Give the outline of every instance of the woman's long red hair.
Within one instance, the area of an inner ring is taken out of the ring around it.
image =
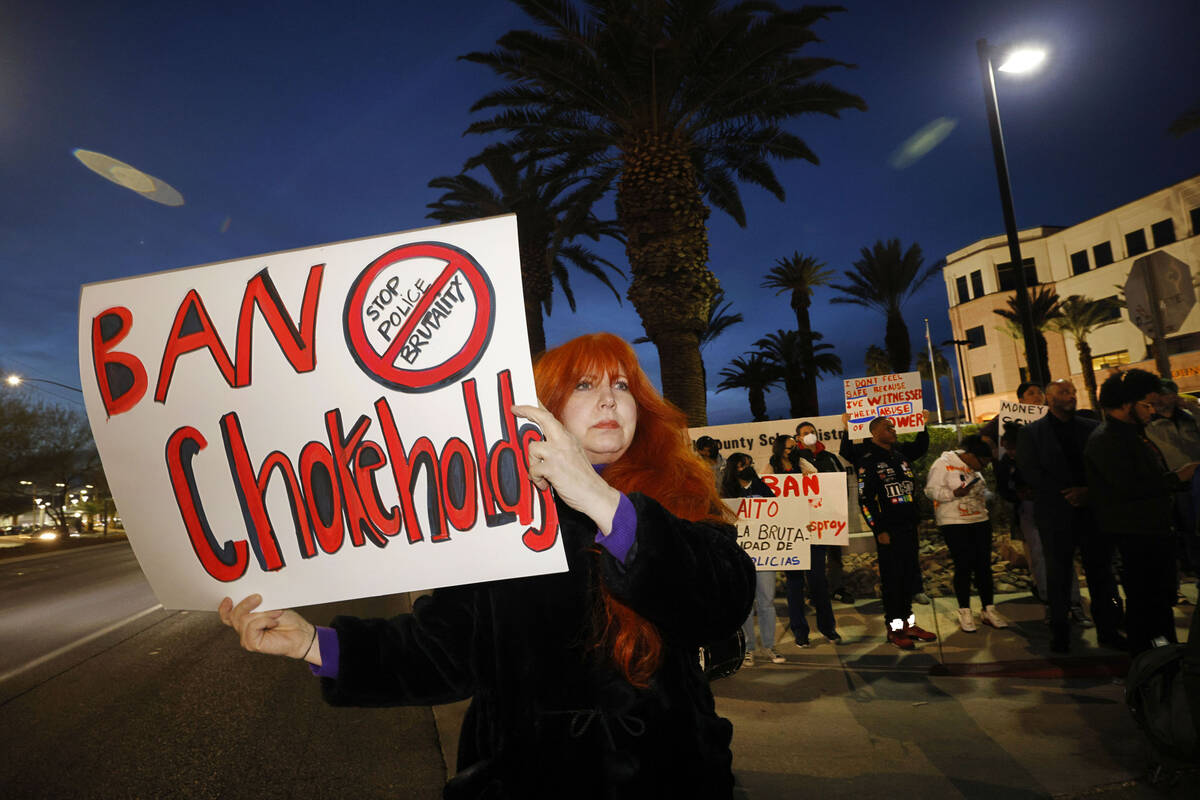
[[[534,365],[537,394],[544,407],[559,417],[571,392],[582,378],[624,375],[637,404],[638,414],[633,442],[622,456],[601,472],[607,483],[624,493],[639,492],[655,499],[672,514],[687,520],[724,519],[724,513],[711,470],[696,454],[687,435],[686,416],[659,394],[641,368],[631,345],[609,332],[583,335],[544,353]],[[601,580],[602,605],[598,646],[606,647],[617,667],[633,685],[645,687],[661,662],[663,640],[654,625],[614,598]]]

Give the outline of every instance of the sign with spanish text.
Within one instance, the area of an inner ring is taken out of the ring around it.
[[[809,535],[805,527],[808,518],[807,503],[801,498],[778,498],[746,497],[722,501],[738,516],[736,524],[739,544],[755,562],[757,571],[791,570],[806,570],[810,568]]]
[[[1001,403],[998,415],[998,423],[1000,427],[1000,432],[1003,433],[1003,426],[1009,422],[1015,422],[1024,425],[1042,418],[1048,411],[1048,405],[1024,404],[1006,400]]]
[[[855,441],[870,437],[869,422],[876,417],[883,416],[890,418],[896,426],[897,433],[918,432],[924,428],[923,397],[919,373],[910,372],[848,379],[844,380],[846,411],[849,415],[848,430],[850,438]]]
[[[797,428],[802,422],[810,422],[815,428],[818,441],[822,446],[836,454],[840,453],[842,441],[846,434],[841,414],[823,416],[689,428],[689,432],[693,445],[702,436],[709,436],[718,442],[721,454],[725,459],[737,452],[743,452],[754,458],[756,470],[764,474],[772,469],[769,463],[775,439],[780,435],[794,436]],[[873,536],[858,510],[857,483],[851,463],[839,456],[839,461],[848,471],[844,477],[849,505],[856,509],[850,517],[850,534],[861,536]],[[826,483],[832,480],[827,474]]]
[[[759,571],[809,569],[811,561],[809,546],[813,544],[845,546],[849,543],[846,484],[835,473],[818,473],[809,475],[789,474],[782,475],[768,474],[761,476],[764,482],[774,493],[774,497],[729,498],[723,502],[739,517],[736,523],[739,543],[754,560]]]
[[[261,593],[267,609],[565,571],[552,493],[534,488],[526,473],[526,448],[541,432],[510,414],[512,403],[537,404],[525,328],[515,217],[510,215],[85,285],[80,298],[79,351],[82,384],[92,430],[132,547],[156,595],[166,608],[213,610],[222,597]]]

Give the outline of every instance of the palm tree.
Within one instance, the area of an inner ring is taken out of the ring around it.
[[[713,302],[709,310],[705,327],[700,337],[699,346],[703,350],[730,327],[744,321],[743,315],[739,312],[729,313],[733,302],[725,300],[724,289],[718,289],[714,295]],[[650,338],[642,336],[633,340],[632,344],[643,344],[651,342]],[[707,386],[707,373],[706,366],[702,361],[702,366],[704,373],[705,386]]]
[[[784,375],[778,366],[768,361],[759,353],[752,353],[745,357],[736,357],[720,373],[721,380],[716,389],[719,392],[729,389],[743,388],[747,390],[751,414],[754,421],[764,421],[768,419],[765,398],[765,394],[771,387],[779,384]]]
[[[836,354],[827,351],[834,347],[830,344],[814,344],[823,337],[820,333],[779,330],[756,341],[754,345],[762,356],[781,371],[784,387],[789,399],[789,412],[792,417],[816,416],[816,410],[806,405],[803,389],[806,379],[810,376],[816,377],[819,373],[842,374],[842,361]]]
[[[783,125],[801,115],[819,113],[837,117],[843,109],[867,107],[861,98],[812,79],[822,70],[846,64],[826,57],[800,57],[800,48],[817,41],[811,27],[837,9],[819,6],[790,10],[748,0],[725,4],[710,0],[591,0],[581,14],[572,2],[513,0],[547,32],[511,31],[500,38],[496,51],[470,53],[463,58],[490,67],[509,84],[482,97],[471,110],[500,109],[494,117],[471,124],[468,132],[513,134],[512,144],[531,160],[587,177],[591,197],[598,199],[615,186],[617,218],[627,238],[626,248],[632,277],[628,295],[659,352],[664,395],[685,411],[692,426],[706,424],[706,396],[699,342],[718,283],[708,267],[707,218],[710,204],[746,224],[738,180],[761,186],[782,200],[785,194],[768,159],[819,161],[811,149]]]
[[[1093,330],[1117,321],[1121,317],[1113,312],[1119,307],[1111,297],[1093,301],[1080,295],[1070,295],[1058,305],[1058,316],[1049,322],[1049,329],[1072,337],[1075,341],[1080,360],[1082,374],[1092,408],[1099,408],[1097,396],[1097,385],[1092,363],[1092,354],[1087,338]]]
[[[797,330],[803,334],[812,331],[809,311],[813,290],[816,286],[827,285],[834,274],[825,264],[810,256],[802,256],[797,250],[791,257],[778,259],[762,283],[762,288],[773,288],[777,290],[776,295],[790,291],[790,303],[797,320]],[[805,405],[812,409],[814,415],[819,415],[819,405],[815,375],[806,375],[804,387]],[[811,339],[804,338],[802,342],[811,345]],[[811,359],[811,353],[805,359]]]
[[[867,349],[864,356],[864,366],[867,376],[883,375],[892,373],[891,362],[889,355],[885,349],[877,345],[871,344]]]
[[[551,314],[554,283],[559,285],[572,311],[577,308],[569,278],[568,264],[606,284],[620,303],[620,296],[604,269],[611,270],[624,278],[624,273],[612,263],[572,240],[582,236],[596,241],[602,235],[622,240],[615,222],[598,220],[590,211],[584,198],[570,180],[550,177],[536,167],[520,167],[509,150],[493,148],[477,159],[492,179],[490,185],[466,173],[435,178],[428,183],[431,188],[444,190],[444,195],[428,205],[430,218],[443,222],[462,221],[516,212],[526,321],[531,353],[535,356],[546,348],[542,313]]]
[[[921,247],[915,243],[903,251],[899,239],[891,239],[886,242],[878,241],[869,249],[865,247],[861,249],[861,259],[852,263],[853,270],[843,272],[849,283],[831,287],[846,295],[830,299],[832,303],[854,304],[882,312],[886,319],[884,346],[892,372],[899,373],[910,370],[912,354],[909,332],[902,315],[903,304],[944,266],[941,260],[924,268]]]
[[[1046,376],[1050,374],[1048,364],[1048,350],[1044,333],[1051,321],[1061,315],[1059,297],[1052,287],[1040,286],[1031,291],[1030,302],[1030,318],[1035,331],[1037,352],[1031,356],[1039,360],[1040,374]],[[1008,300],[1008,308],[995,309],[994,313],[1005,319],[1011,329],[1022,330],[1020,321],[1021,317],[1018,311],[1015,292]],[[1027,353],[1027,359],[1032,357]]]

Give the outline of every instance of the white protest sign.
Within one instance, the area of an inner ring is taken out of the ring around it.
[[[754,457],[757,470],[768,473],[773,442],[779,434],[793,435],[801,422],[809,422],[816,428],[818,440],[828,449],[838,454],[845,432],[841,415],[825,415],[823,416],[689,428],[689,434],[694,444],[702,436],[710,436],[720,444],[721,454],[727,458],[735,452],[744,452]],[[850,504],[855,507],[855,513],[850,516],[850,531],[853,536],[873,536],[857,507],[857,482],[852,469],[844,478]]]
[[[755,562],[757,571],[792,570],[806,570],[810,568],[809,535],[805,528],[808,517],[807,503],[801,498],[771,498],[750,497],[729,499],[723,501],[738,517],[736,524],[739,544]]]
[[[827,415],[808,418],[800,418],[689,428],[689,435],[693,443],[702,436],[710,436],[720,444],[721,454],[726,458],[734,452],[745,452],[755,459],[756,465],[761,472],[769,471],[768,462],[771,456],[773,442],[778,435],[794,436],[797,426],[802,422],[811,422],[817,430],[818,440],[834,453],[838,453],[844,430],[841,415]]]
[[[845,546],[849,545],[848,514],[848,500],[846,483],[836,473],[817,473],[806,475],[791,474],[762,476],[763,480],[780,500],[804,499],[808,518],[803,522],[809,543],[822,545]]]
[[[511,403],[537,404],[525,330],[515,217],[509,215],[87,285],[81,291],[79,340],[82,387],[94,436],[132,547],[157,597],[167,608],[214,609],[222,597],[262,593],[266,609],[566,570],[551,493],[534,489],[525,471],[527,445],[541,436],[534,425],[512,417]]]
[[[844,380],[846,410],[850,417],[848,428],[851,440],[861,440],[870,437],[868,426],[871,419],[880,416],[890,417],[896,426],[897,433],[916,432],[925,428],[923,413],[923,398],[919,373],[909,372],[848,379]]]
[[[998,416],[998,423],[1002,434],[1005,422],[1014,422],[1024,425],[1042,418],[1048,411],[1048,405],[1023,404],[1006,400],[1001,402],[1001,406]]]

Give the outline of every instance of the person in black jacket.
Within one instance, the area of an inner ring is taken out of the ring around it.
[[[1130,369],[1109,377],[1100,388],[1099,399],[1107,417],[1086,442],[1084,454],[1088,486],[1101,531],[1112,536],[1121,555],[1123,580],[1126,596],[1126,629],[1132,656],[1157,645],[1176,642],[1173,612],[1174,581],[1173,494],[1180,484],[1190,481],[1198,463],[1193,460],[1171,473],[1161,452],[1146,435],[1145,426],[1153,415],[1162,385],[1158,376],[1144,370]]]
[[[543,354],[535,366],[537,395],[546,408],[514,405],[512,414],[537,421],[545,439],[528,443],[527,462],[517,469],[540,490],[553,487],[568,572],[437,589],[414,603],[412,612],[389,620],[337,617],[330,628],[317,629],[294,611],[254,612],[262,598],[253,595],[235,606],[227,597],[218,609],[222,620],[236,629],[245,649],[306,659],[317,669],[324,698],[333,705],[379,706],[436,704],[471,698],[459,739],[457,773],[444,790],[446,798],[731,798],[733,790],[730,722],[719,717],[697,654],[700,646],[734,634],[751,606],[755,582],[754,563],[738,545],[709,472],[686,440],[684,414],[661,398],[639,366],[631,346],[609,333],[578,338]]]
[[[843,546],[810,544],[810,570],[790,570],[785,573],[790,624],[797,647],[809,646],[810,628],[806,617],[804,598],[807,591],[815,612],[818,629],[830,643],[838,643],[842,638],[836,629],[836,621],[832,607],[831,581],[827,578],[826,567],[836,562],[836,574],[842,581],[835,587],[846,599],[841,563]],[[796,429],[796,439],[799,444],[798,457],[814,466],[818,472],[839,474],[844,481],[846,472],[841,460],[818,440],[815,426],[810,422],[800,422]]]
[[[934,641],[936,635],[917,626],[911,607],[914,569],[919,574],[919,563],[916,556],[919,513],[914,490],[914,474],[912,463],[928,451],[929,439],[927,431],[922,430],[913,442],[899,444],[894,423],[886,417],[875,417],[868,426],[872,437],[855,452],[861,510],[875,537],[885,616],[888,626],[887,641],[902,649],[912,649],[917,641]]]
[[[1069,651],[1070,615],[1070,582],[1074,577],[1074,554],[1079,549],[1092,603],[1092,612],[1100,643],[1124,650],[1126,642],[1117,629],[1119,621],[1115,580],[1112,567],[1113,547],[1111,537],[1099,530],[1089,505],[1089,491],[1084,461],[1084,445],[1099,423],[1076,414],[1076,389],[1069,380],[1061,379],[1049,384],[1046,391],[1048,414],[1026,426],[1019,435],[1017,446],[1017,466],[1025,483],[1033,490],[1034,513],[1046,561],[1052,639],[1051,650],[1059,653]]]

